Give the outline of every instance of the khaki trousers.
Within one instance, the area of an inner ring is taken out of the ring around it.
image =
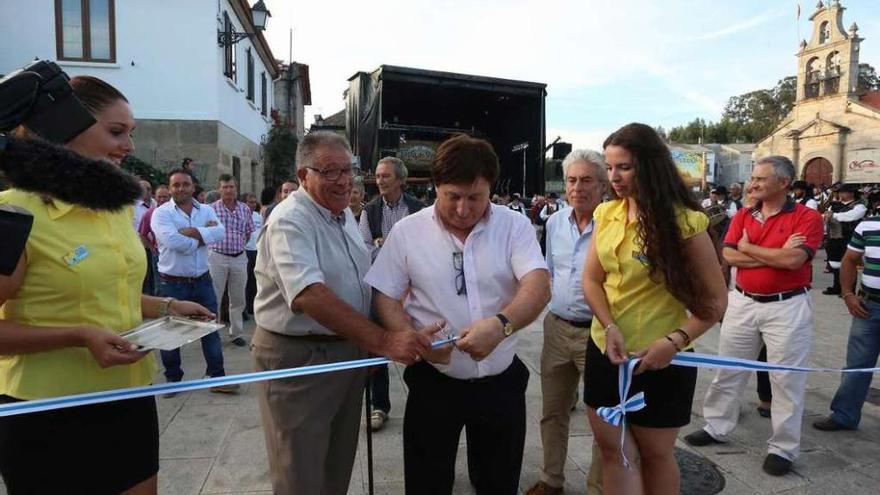
[[[796,296],[784,301],[759,303],[733,290],[729,295],[727,308],[721,328],[718,355],[755,360],[762,346],[767,345],[767,363],[807,367],[813,332],[812,303],[809,294]],[[771,411],[772,434],[768,441],[768,452],[794,461],[799,455],[807,374],[794,372],[769,372],[772,394]],[[745,371],[717,370],[713,381],[707,390],[702,413],[707,424],[703,429],[716,439],[725,441],[738,423],[743,393],[751,372]]]
[[[276,495],[345,495],[348,490],[357,447],[362,399],[366,375],[364,368],[307,376],[258,382],[257,390],[267,448],[273,490]],[[263,371],[352,360],[366,358],[366,353],[349,342],[323,343],[308,342],[288,337],[257,327],[251,346],[256,371]]]
[[[224,292],[228,293],[228,301],[229,333],[232,338],[242,337],[244,332],[242,315],[246,306],[245,291],[247,280],[247,269],[248,257],[243,253],[236,257],[231,257],[209,250],[208,257],[209,269],[218,303],[218,315],[228,308],[221,308]]]
[[[560,319],[549,311],[544,320],[544,343],[541,356],[541,375],[543,402],[543,415],[540,425],[544,459],[541,480],[552,487],[562,487],[564,483],[564,471],[567,455],[571,406],[581,378],[584,373],[586,348],[590,332],[589,328],[576,327]],[[601,455],[595,441],[592,441],[592,458],[587,481],[587,488],[590,495],[602,493],[602,470]]]

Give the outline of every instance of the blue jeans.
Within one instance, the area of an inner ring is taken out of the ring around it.
[[[142,292],[143,294],[152,296],[157,295],[157,276],[158,278],[157,269],[158,254],[153,252],[149,249],[145,249],[145,253],[147,262],[147,271],[142,286]]]
[[[204,306],[209,310],[216,313],[217,309],[217,302],[211,278],[207,275],[194,282],[179,282],[159,279],[159,294],[163,297],[172,297],[179,300],[186,300],[196,302]],[[202,351],[207,365],[206,375],[210,377],[225,376],[220,334],[216,331],[201,338]],[[184,373],[181,367],[180,349],[169,351],[161,351],[161,358],[165,369],[164,374],[168,382],[176,382],[181,380]]]
[[[880,303],[864,301],[869,313],[868,319],[853,317],[847,346],[846,369],[875,367],[880,353]],[[831,404],[831,418],[837,423],[850,428],[857,428],[861,418],[861,411],[873,378],[873,373],[844,373],[839,387]]]

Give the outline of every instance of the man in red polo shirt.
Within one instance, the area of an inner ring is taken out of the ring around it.
[[[731,293],[721,329],[719,355],[755,360],[763,344],[767,346],[767,363],[805,366],[810,351],[813,327],[809,293],[811,278],[811,261],[822,240],[822,218],[817,212],[791,200],[786,194],[795,176],[795,169],[790,159],[780,156],[770,156],[757,161],[752,174],[752,196],[757,202],[754,207],[741,209],[732,220],[724,241],[724,257],[730,265],[738,267],[735,290]],[[790,471],[792,462],[799,452],[806,375],[801,373],[770,372],[773,399],[771,409],[772,435],[768,441],[768,453],[762,469],[770,475],[781,476]],[[740,411],[740,400],[750,372],[719,370],[707,392],[703,410],[706,427],[685,437],[688,443],[695,446],[723,443],[736,426]]]

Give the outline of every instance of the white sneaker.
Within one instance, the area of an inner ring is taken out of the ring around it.
[[[379,431],[384,425],[387,420],[387,414],[380,410],[373,410],[371,416],[370,425],[371,431]]]

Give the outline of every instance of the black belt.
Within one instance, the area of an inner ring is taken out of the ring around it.
[[[759,303],[776,302],[783,301],[802,294],[806,294],[809,289],[805,287],[790,291],[773,294],[755,294],[744,291],[740,286],[736,285],[736,290],[745,296]]]
[[[592,319],[583,321],[575,321],[566,319],[559,316],[554,313],[553,314],[556,318],[572,326],[579,328],[590,328],[592,325]]]
[[[194,283],[210,276],[210,272],[206,272],[201,275],[193,277],[186,277],[176,276],[160,273],[159,274],[159,278],[168,281],[175,282],[190,283]]]
[[[513,366],[518,364],[523,367],[525,366],[515,354],[511,365],[500,373],[493,375],[475,378],[470,378],[460,379],[449,376],[437,370],[434,366],[423,361],[412,364],[407,368],[417,369],[430,375],[431,379],[446,383],[463,384],[461,383],[476,384],[489,384],[501,380],[506,379],[506,374],[513,371]]]
[[[237,257],[244,253],[244,251],[240,251],[236,253],[229,254],[216,251],[214,251],[215,253],[226,256],[231,257]]]

